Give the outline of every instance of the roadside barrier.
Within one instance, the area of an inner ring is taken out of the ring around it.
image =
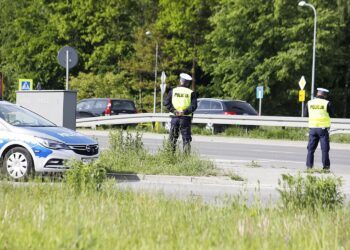
[[[236,125],[266,126],[284,127],[307,128],[308,126],[308,118],[298,117],[270,116],[229,115],[206,115],[202,114],[200,115],[194,115],[193,122],[195,124],[207,124],[211,125],[215,124]],[[105,116],[86,118],[81,118],[76,120],[76,127],[81,128],[86,127],[95,128],[102,125],[120,125],[133,124],[157,122],[166,123],[170,122],[171,117],[169,113],[142,113],[140,114],[130,114],[110,116]],[[332,123],[331,134],[342,133],[350,133],[350,119],[333,118],[331,121]]]

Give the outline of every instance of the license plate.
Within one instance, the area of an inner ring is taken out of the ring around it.
[[[90,163],[97,159],[98,158],[82,158],[82,160],[81,158],[82,162],[86,163]]]

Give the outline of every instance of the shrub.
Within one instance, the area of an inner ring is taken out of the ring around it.
[[[341,179],[331,176],[326,177],[311,175],[307,175],[304,177],[299,174],[297,176],[293,176],[289,174],[282,174],[282,180],[283,181],[279,180],[279,186],[278,191],[280,194],[282,203],[284,208],[301,209],[310,209],[314,210],[319,208],[322,209],[333,209],[337,207],[342,205],[345,197],[340,190],[342,184]]]
[[[78,161],[69,161],[67,165],[71,168],[65,172],[65,180],[69,187],[71,187],[75,192],[80,193],[86,191],[99,190],[102,184],[106,178],[106,169],[101,165],[99,161],[88,163],[83,163],[82,161]]]

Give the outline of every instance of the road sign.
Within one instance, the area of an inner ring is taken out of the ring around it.
[[[164,71],[162,71],[161,78],[161,82],[160,86],[161,90],[161,113],[163,113],[163,96],[165,92],[166,88],[166,82],[165,84],[166,79],[166,75]]]
[[[68,68],[70,69],[77,65],[78,61],[78,55],[75,49],[69,46],[65,46],[61,48],[58,53],[58,61],[61,66],[65,68],[67,67],[67,56],[68,58]]]
[[[256,98],[258,99],[262,99],[263,97],[263,86],[258,86],[256,89]]]
[[[166,84],[162,84],[164,83],[160,84],[161,94],[163,95],[165,92],[166,88]]]
[[[162,96],[165,92],[166,88],[165,79],[166,81],[166,75],[164,71],[162,71],[161,78],[161,85],[160,83],[161,92]]]
[[[305,80],[304,76],[302,76],[299,82],[300,89],[303,90],[306,84],[306,80]]]
[[[66,90],[69,90],[69,69],[70,69],[77,65],[78,61],[78,55],[74,48],[67,46],[65,46],[61,48],[58,53],[58,61],[61,66],[66,68]]]
[[[162,71],[161,78],[161,83],[164,83],[165,84],[166,79],[166,75],[164,71]]]
[[[33,89],[33,80],[31,79],[19,79],[19,83],[18,88],[20,91],[28,91]]]
[[[299,93],[299,102],[304,102],[305,100],[305,90],[300,90]]]

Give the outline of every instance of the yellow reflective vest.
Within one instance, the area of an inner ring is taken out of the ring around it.
[[[193,91],[192,90],[185,87],[177,87],[172,90],[172,104],[175,109],[180,112],[186,110],[191,104],[191,95]],[[192,114],[188,115],[191,116],[191,115]]]
[[[316,98],[308,102],[309,120],[309,128],[329,128],[331,125],[331,120],[328,112],[327,111],[327,105],[330,102],[324,99]]]

